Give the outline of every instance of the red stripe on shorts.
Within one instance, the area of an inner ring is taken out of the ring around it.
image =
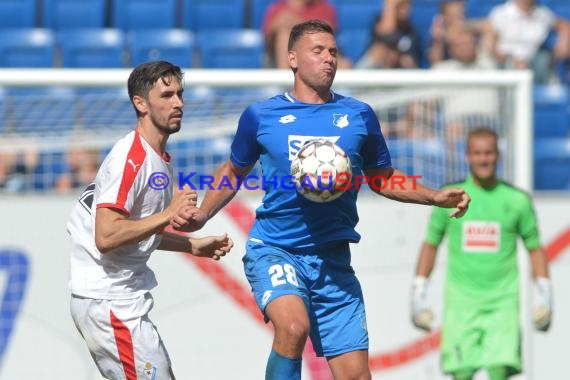
[[[119,355],[119,358],[123,366],[126,380],[137,380],[134,358],[134,351],[131,334],[128,328],[116,317],[112,311],[110,311],[110,316],[111,322],[114,332],[115,339]]]

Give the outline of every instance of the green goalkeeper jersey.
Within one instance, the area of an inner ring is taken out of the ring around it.
[[[434,207],[429,224],[426,241],[435,246],[439,245],[447,232],[449,243],[448,263],[445,292],[446,303],[451,302],[461,305],[490,304],[518,297],[519,291],[517,256],[517,236],[521,237],[526,249],[530,250],[540,247],[540,242],[536,217],[530,196],[518,189],[500,181],[492,189],[484,189],[476,184],[470,176],[465,181],[453,184],[452,187],[462,187],[472,199],[468,211],[461,219],[449,218],[449,209],[438,208]]]

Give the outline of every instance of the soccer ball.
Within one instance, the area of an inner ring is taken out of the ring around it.
[[[306,198],[312,201],[321,203],[333,201],[341,196],[347,188],[346,186],[337,186],[337,176],[340,172],[348,180],[352,173],[350,160],[347,154],[338,146],[332,142],[324,139],[310,140],[301,148],[291,163],[291,171],[297,191]]]

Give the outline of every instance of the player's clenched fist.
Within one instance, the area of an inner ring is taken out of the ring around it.
[[[219,259],[227,254],[232,248],[234,244],[232,239],[227,236],[229,235],[226,234],[218,236],[210,236],[202,238],[194,238],[190,239],[192,246],[192,255],[199,257],[209,257],[215,260],[219,260]]]
[[[179,210],[186,208],[196,207],[197,203],[198,196],[196,191],[186,186],[182,189],[177,189],[173,191],[172,199],[168,208],[171,217],[176,214]]]
[[[187,232],[191,232],[196,231],[202,228],[207,221],[207,216],[201,209],[194,207],[187,207],[185,208],[179,209],[177,213],[172,217],[170,223],[172,227],[176,230]]]

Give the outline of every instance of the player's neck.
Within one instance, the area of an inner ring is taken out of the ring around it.
[[[332,95],[330,89],[325,89],[321,91],[305,86],[295,85],[290,93],[292,97],[299,101],[303,103],[312,104],[322,104],[327,102],[331,100]]]
[[[485,189],[490,189],[497,185],[498,181],[499,182],[497,177],[493,176],[488,178],[480,178],[474,175],[473,176],[473,180],[476,185]]]
[[[154,127],[150,127],[142,123],[138,123],[136,130],[144,139],[160,156],[164,155],[166,148],[166,144],[168,139],[168,135],[158,129]]]

